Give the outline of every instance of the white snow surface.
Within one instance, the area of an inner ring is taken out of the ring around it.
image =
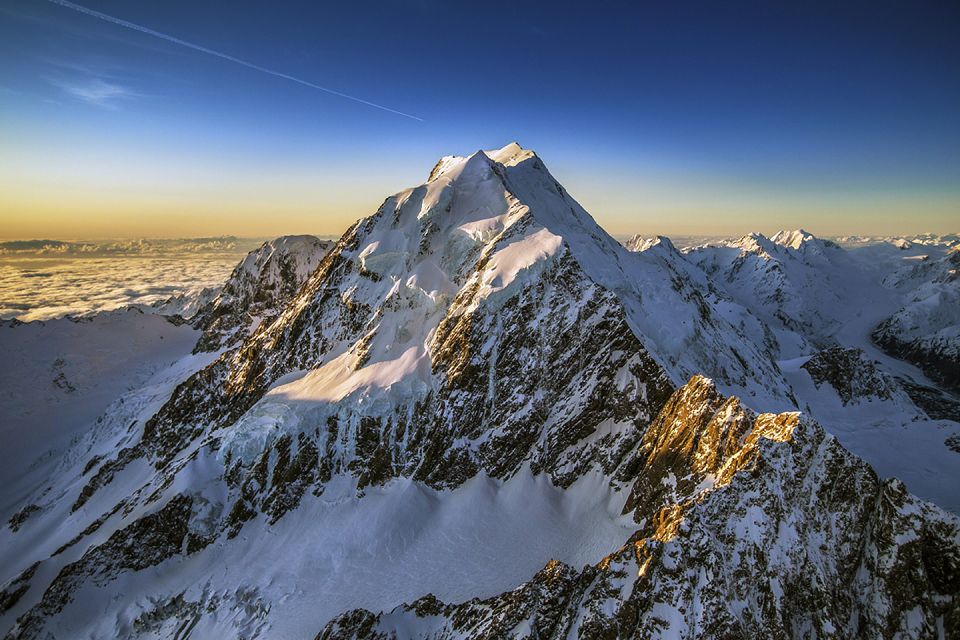
[[[904,341],[919,341],[938,346],[942,352],[952,355],[956,359],[960,359],[960,246],[951,248],[943,257],[928,256],[895,272],[884,279],[884,285],[901,293],[904,297],[903,307],[890,317],[889,329],[898,339]]]
[[[103,313],[87,318],[0,324],[0,437],[4,443],[0,450],[0,508],[5,512],[15,501],[23,499],[25,488],[42,475],[64,446],[81,433],[119,397],[142,386],[150,377],[168,368],[177,360],[189,354],[199,334],[187,326],[175,326],[162,317],[130,310]]]
[[[260,520],[248,524],[228,548],[211,548],[190,558],[173,560],[186,565],[164,573],[168,593],[187,588],[187,599],[199,599],[204,591],[232,591],[238,584],[257,592],[258,597],[271,605],[269,638],[312,638],[332,616],[357,606],[384,611],[428,593],[450,602],[495,595],[524,581],[553,557],[577,566],[595,563],[625,540],[636,527],[629,518],[618,516],[624,498],[610,492],[607,479],[595,474],[563,491],[524,471],[504,483],[479,475],[453,491],[438,492],[402,478],[356,499],[355,484],[343,477],[318,500],[312,500],[271,527]],[[198,638],[220,636],[226,621],[213,617],[203,620],[195,632]],[[91,620],[87,613],[80,627],[99,628],[107,638],[113,625],[111,620]],[[147,572],[137,580],[157,580]],[[138,610],[135,605],[129,607],[127,616]]]

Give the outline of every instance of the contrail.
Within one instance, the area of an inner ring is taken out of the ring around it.
[[[66,0],[47,0],[52,3],[120,26],[146,34],[247,67],[251,69],[284,79],[343,98],[398,115],[422,122],[422,118],[415,116],[353,96],[330,89],[293,76],[257,65],[224,53],[219,52],[154,30],[149,28],[90,9]]]

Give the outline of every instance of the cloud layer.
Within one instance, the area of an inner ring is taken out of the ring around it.
[[[124,307],[133,304],[152,304],[176,295],[195,292],[205,287],[221,285],[234,267],[251,247],[252,241],[232,239],[202,238],[192,240],[142,241],[111,243],[69,243],[46,240],[0,243],[0,319],[16,318],[23,321],[47,320],[68,315],[82,315]]]
[[[141,239],[131,240],[75,242],[45,239],[19,240],[0,242],[0,256],[59,255],[129,255],[195,253],[237,253],[242,254],[258,246],[264,240],[229,236],[176,239]]]

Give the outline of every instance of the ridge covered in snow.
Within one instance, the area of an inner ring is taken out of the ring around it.
[[[875,344],[880,326],[893,326],[893,320],[882,323],[899,309],[909,307],[911,298],[930,299],[916,309],[937,309],[942,290],[952,286],[941,282],[924,286],[920,283],[945,280],[946,260],[944,244],[917,245],[903,250],[883,241],[838,244],[820,239],[805,230],[780,231],[770,238],[758,232],[672,252],[673,259],[708,282],[760,320],[761,330],[740,324],[745,333],[768,344],[790,384],[798,405],[821,421],[849,447],[885,473],[906,479],[914,490],[943,504],[957,504],[942,484],[942,477],[958,472],[952,443],[960,418],[960,405],[950,392],[936,388],[944,380],[933,372],[932,380],[902,359],[906,352],[888,348],[886,353]],[[909,360],[929,367],[930,362],[957,362],[956,356],[932,356],[918,348]],[[958,325],[949,315],[949,303],[933,315],[947,334]],[[644,253],[658,252],[659,242],[635,243]],[[949,340],[931,341],[927,344],[949,345]]]
[[[955,246],[944,256],[938,259],[926,258],[911,268],[894,273],[883,282],[886,286],[904,293],[906,298],[903,307],[881,322],[872,333],[873,339],[890,353],[915,363],[929,375],[955,390],[960,392],[960,247]]]
[[[843,298],[862,289],[866,279],[849,256],[834,243],[820,239],[803,230],[779,232],[770,238],[758,233],[749,234],[738,239],[692,248],[685,253],[686,257],[710,276],[711,281],[760,317],[775,331],[780,347],[780,359],[789,359],[815,348],[824,348],[835,343],[835,336],[845,323],[844,313],[850,308]]]
[[[260,323],[279,313],[286,302],[292,298],[334,244],[309,235],[284,236],[266,242],[251,252],[238,264],[216,296],[204,304],[210,293],[201,292],[190,317],[193,324],[204,332],[197,346],[197,350],[210,351],[233,344],[255,330]],[[168,301],[164,307],[171,308],[180,301]]]

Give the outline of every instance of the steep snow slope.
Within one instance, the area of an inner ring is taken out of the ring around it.
[[[764,347],[755,345],[725,320],[714,315],[710,306],[703,304],[704,291],[683,279],[674,278],[670,268],[659,256],[631,253],[600,228],[586,212],[554,181],[538,158],[512,145],[493,157],[514,169],[508,172],[509,184],[542,224],[564,238],[584,270],[595,282],[616,293],[622,302],[637,333],[646,340],[652,352],[663,360],[677,384],[696,372],[707,372],[728,388],[760,402],[781,403],[790,395]]]
[[[699,291],[702,304],[709,308],[709,313],[721,317],[739,333],[771,357],[776,358],[780,352],[780,348],[775,331],[761,319],[764,315],[762,310],[754,311],[737,301],[721,286],[717,286],[712,278],[701,268],[687,257],[685,253],[678,250],[670,239],[663,236],[645,238],[638,235],[630,239],[625,245],[631,251],[638,252],[647,259],[658,262],[669,273],[671,281],[679,287],[684,286]]]
[[[62,448],[121,395],[142,385],[148,378],[190,352],[199,333],[187,327],[176,326],[163,318],[132,310],[107,312],[91,317],[22,323],[15,321],[0,323],[0,436],[3,442],[0,452],[0,509],[5,513],[14,503],[23,500],[22,492],[47,471],[53,453],[38,461],[42,454]]]
[[[771,239],[757,233],[716,245],[694,248],[685,255],[700,267],[733,298],[761,317],[775,332],[781,347],[780,358],[787,359],[834,345],[837,331],[845,324],[852,309],[870,308],[870,293],[876,286],[841,248],[832,242],[821,240],[802,230],[777,232]]]

